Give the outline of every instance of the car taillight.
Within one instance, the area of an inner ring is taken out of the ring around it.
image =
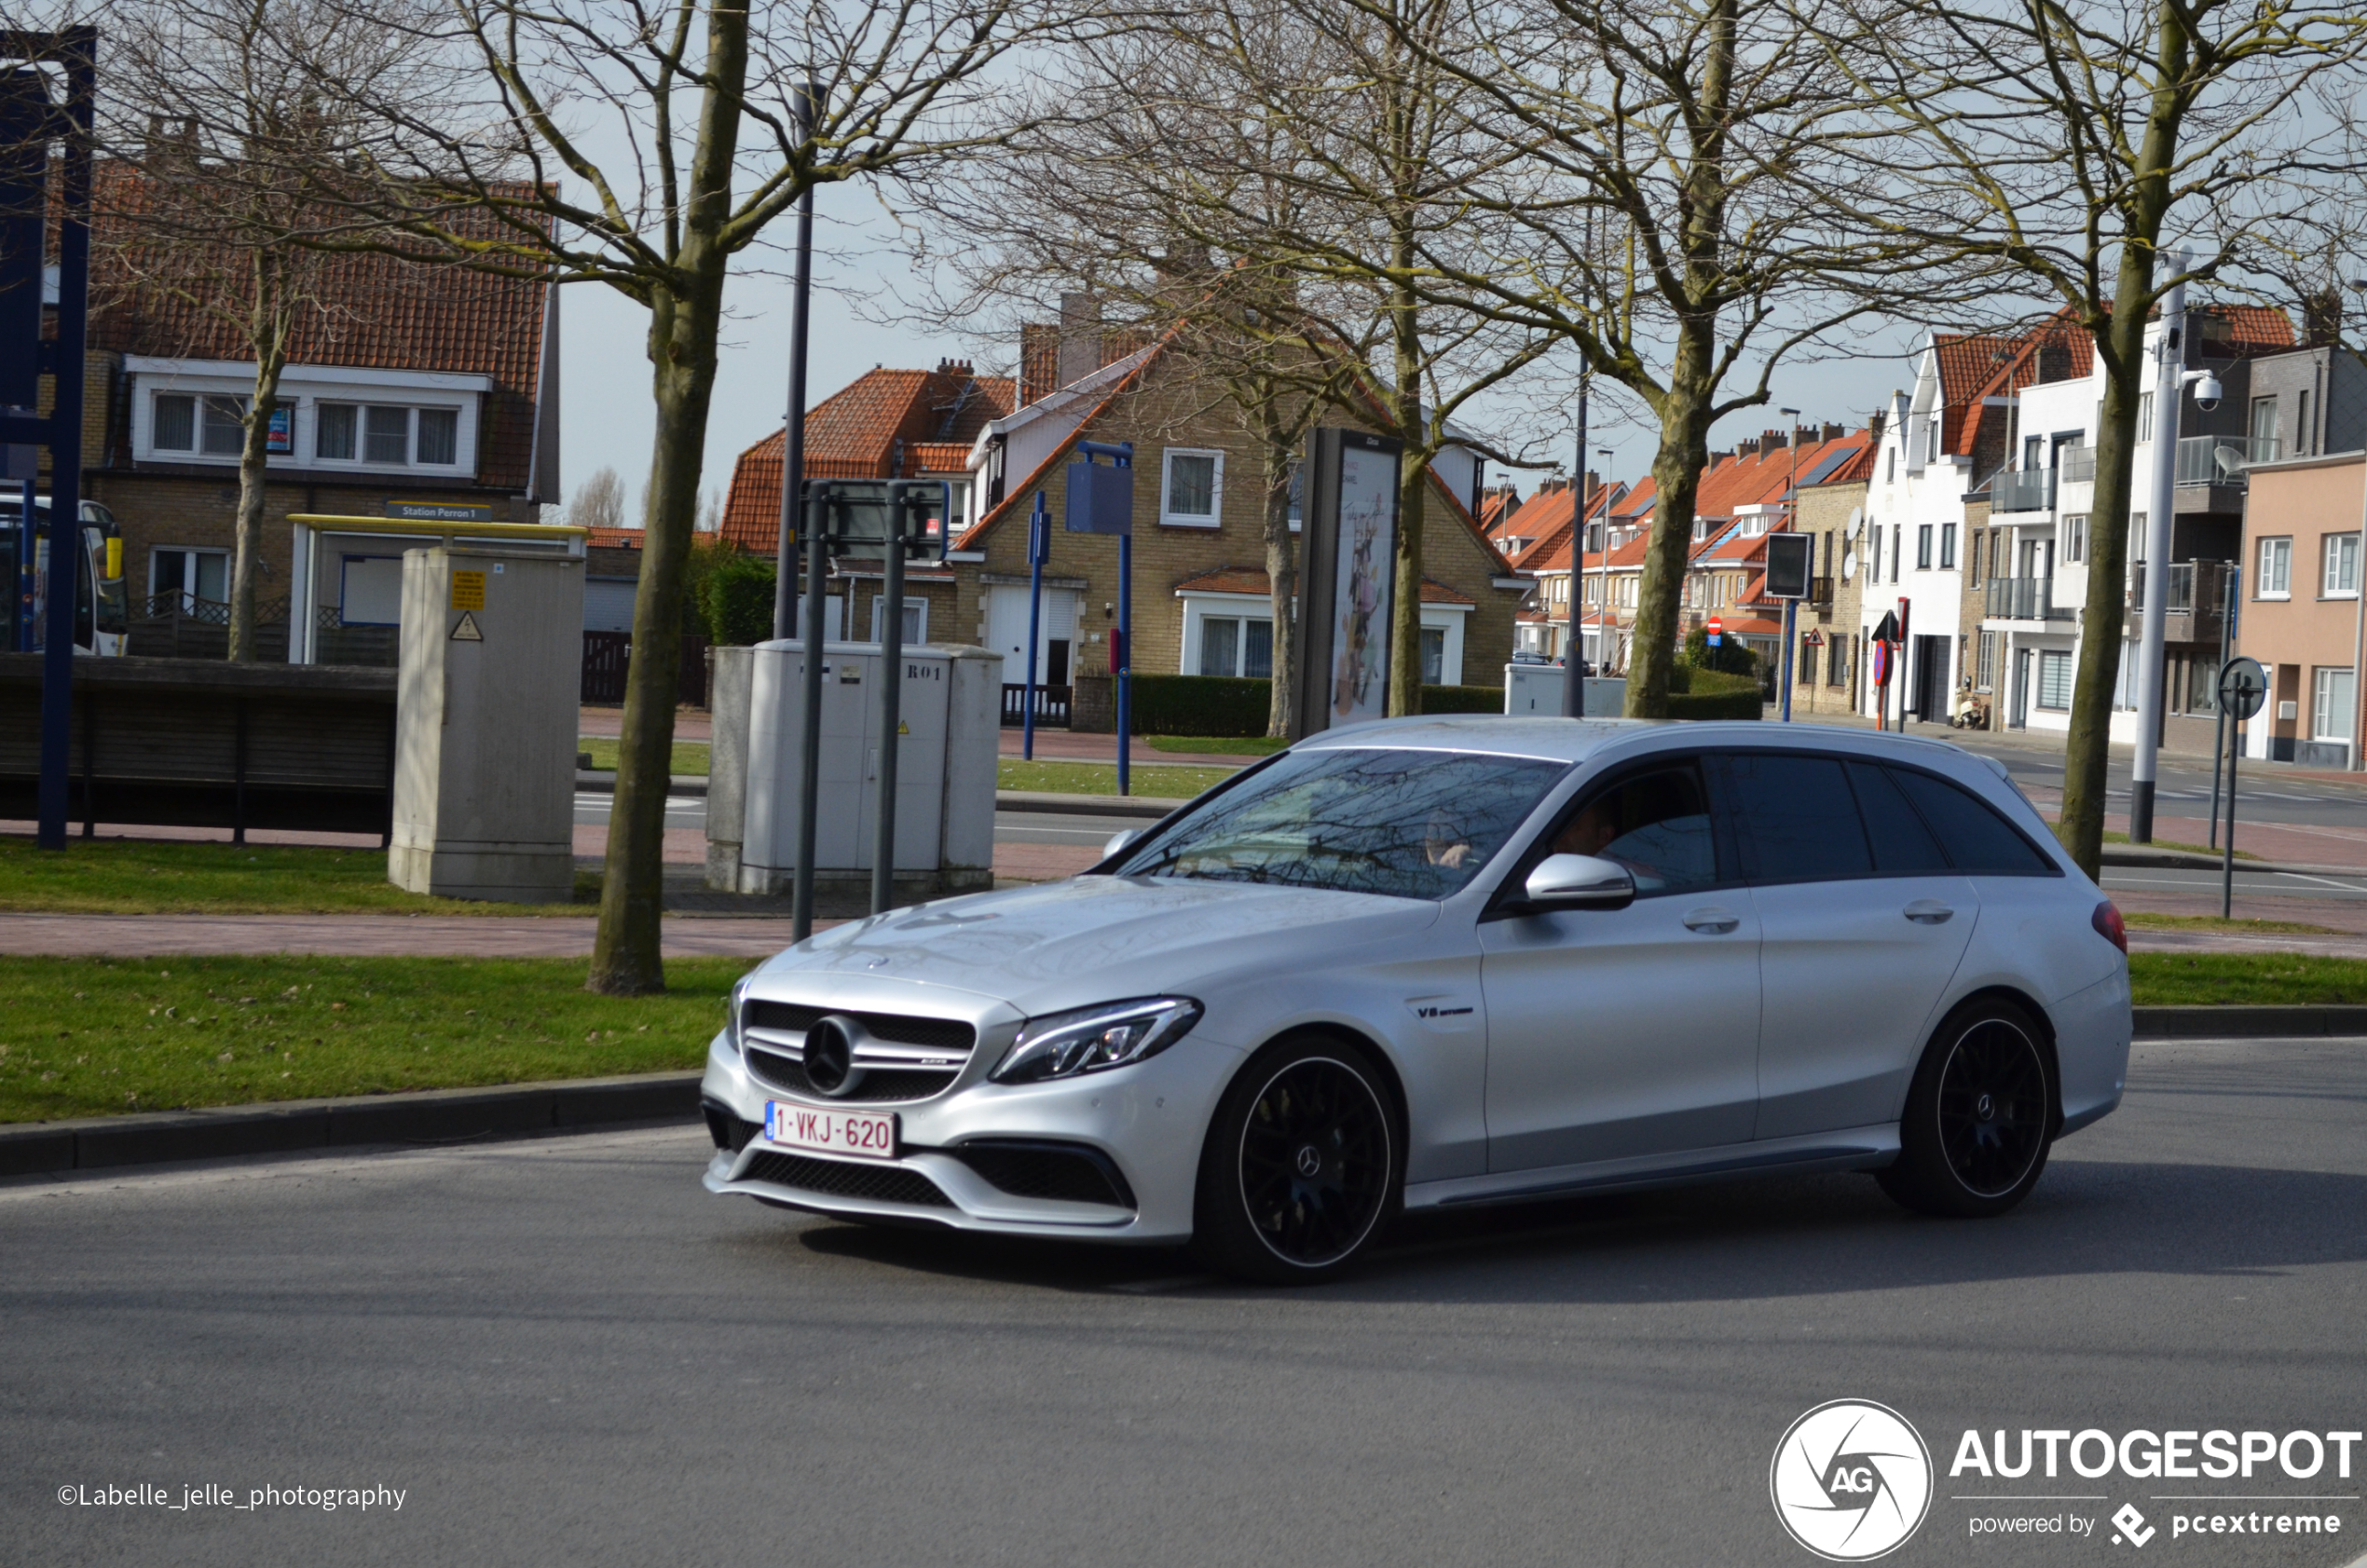
[[[2096,932],[2111,942],[2126,955],[2128,950],[2126,922],[2114,902],[2106,900],[2096,907],[2090,922]]]

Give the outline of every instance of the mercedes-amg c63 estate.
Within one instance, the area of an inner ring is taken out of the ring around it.
[[[840,926],[778,955],[740,982],[704,1074],[712,1191],[841,1217],[1029,1235],[1193,1245],[1211,1265],[1263,1281],[1320,1281],[1353,1264],[1395,1213],[1770,1171],[1867,1170],[1909,1208],[1950,1217],[2001,1214],[2032,1190],[2054,1140],[2104,1116],[2122,1098],[2132,1019],[2121,918],[1995,764],[1943,743],[1814,727],[1469,717],[1367,724],[1301,742],[1111,848],[1101,865],[1067,881],[936,902]]]

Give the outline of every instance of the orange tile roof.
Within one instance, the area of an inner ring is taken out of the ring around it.
[[[1264,568],[1226,566],[1176,582],[1173,592],[1271,595],[1271,579]],[[1469,606],[1476,604],[1471,597],[1427,576],[1421,580],[1421,602]]]
[[[486,375],[494,383],[481,409],[476,482],[486,487],[523,493],[531,473],[545,309],[553,285],[368,252],[321,254],[313,261],[322,307],[299,311],[289,359],[302,364]],[[89,342],[92,348],[158,357],[252,361],[253,351],[235,326],[217,311],[155,280],[161,269],[187,278],[197,268],[235,272],[241,265],[233,252],[210,259],[175,256],[165,268],[123,232],[156,198],[141,170],[119,160],[102,160],[96,168]],[[489,239],[508,221],[477,210],[453,220],[463,233]]]
[[[1017,385],[1009,377],[976,376],[964,365],[949,361],[937,371],[875,369],[809,409],[806,418],[804,465],[808,478],[910,477],[922,471],[952,472],[965,467],[967,451],[986,424],[1011,412]],[[744,551],[769,555],[777,545],[784,437],[777,429],[738,455],[720,525],[722,536]]]
[[[586,547],[638,550],[643,547],[646,535],[641,527],[596,527],[587,531]]]

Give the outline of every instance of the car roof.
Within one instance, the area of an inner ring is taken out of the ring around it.
[[[1455,715],[1376,720],[1327,730],[1297,743],[1299,750],[1380,746],[1409,749],[1472,751],[1580,763],[1610,752],[1657,750],[1662,746],[1802,747],[1919,762],[1952,772],[1995,770],[1982,758],[1946,741],[1833,725],[1750,721],[1684,721],[1617,718],[1584,719],[1490,715]]]

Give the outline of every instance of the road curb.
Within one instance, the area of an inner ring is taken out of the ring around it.
[[[1181,798],[1129,796],[1098,796],[1031,791],[997,791],[995,807],[1000,811],[1033,812],[1071,815],[1163,818],[1188,802]]]
[[[316,1149],[403,1143],[429,1144],[594,1130],[626,1123],[694,1120],[699,1116],[698,1070],[458,1089],[424,1091],[0,1126],[0,1178]]]
[[[2101,852],[2101,864],[2107,867],[2193,869],[2218,873],[2224,864],[2221,856],[2139,846],[2105,845]],[[2274,862],[2238,857],[2233,864],[2237,871],[2367,878],[2367,867]]]
[[[2367,1005],[2283,1005],[2197,1006],[2141,1006],[2133,1009],[2134,1035],[2140,1039],[2344,1036],[2367,1036]]]

